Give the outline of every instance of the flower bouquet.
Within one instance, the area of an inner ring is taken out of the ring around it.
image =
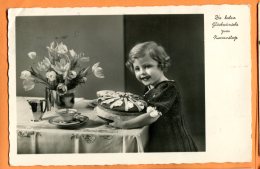
[[[35,86],[35,84],[43,84],[46,88],[46,100],[52,102],[54,100],[50,92],[51,91],[56,91],[56,101],[60,96],[64,96],[73,94],[74,95],[72,91],[80,84],[86,83],[88,75],[93,74],[98,78],[104,78],[103,69],[99,65],[100,63],[98,62],[93,65],[91,70],[87,63],[90,59],[82,53],[76,53],[73,49],[69,49],[63,42],[51,42],[49,47],[47,45],[48,57],[44,57],[44,59],[36,64],[36,68],[30,65],[30,69],[22,71],[20,77],[23,81],[23,87],[25,91],[32,90]],[[34,60],[38,57],[36,52],[29,52],[28,55],[30,59]],[[66,106],[66,100],[65,102],[65,108]]]

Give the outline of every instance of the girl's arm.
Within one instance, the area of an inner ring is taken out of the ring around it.
[[[96,99],[92,99],[94,100],[90,100],[86,103],[86,107],[93,108],[97,106],[98,102],[98,100]]]
[[[97,99],[89,100],[83,99],[85,100],[82,100],[76,103],[77,107],[80,108],[87,108],[85,107],[90,108],[94,108],[97,104]]]
[[[129,129],[133,128],[137,128],[142,127],[153,123],[161,116],[159,115],[155,116],[157,117],[151,117],[150,113],[145,113],[132,119],[126,121],[122,121],[119,119],[114,119],[114,122],[108,124],[111,126],[118,128]]]

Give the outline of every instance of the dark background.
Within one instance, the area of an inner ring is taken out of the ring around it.
[[[44,96],[44,88],[40,85],[36,85],[35,89],[25,92],[22,86],[22,81],[19,77],[21,72],[35,63],[27,57],[27,53],[34,50],[40,57],[36,62],[42,60],[44,56],[48,56],[46,47],[56,38],[61,38],[68,47],[73,49],[77,52],[84,52],[91,60],[90,65],[99,61],[104,69],[105,79],[98,79],[93,77],[89,77],[86,85],[78,86],[76,92],[76,96],[91,99],[96,98],[96,92],[99,90],[108,89],[122,91],[128,91],[139,94],[143,93],[143,86],[136,80],[134,75],[126,69],[125,64],[126,58],[130,50],[136,43],[152,40],[162,45],[173,61],[166,75],[169,79],[173,79],[178,82],[183,98],[183,114],[184,112],[187,127],[197,143],[201,151],[205,151],[205,101],[204,66],[204,18],[202,14],[190,15],[123,15],[75,16],[33,16],[29,17],[25,16],[16,18],[16,57],[16,90],[17,96]]]
[[[205,150],[205,95],[204,62],[204,15],[200,14],[196,15],[131,15],[125,16],[124,23],[125,51],[126,60],[129,52],[136,43],[147,41],[154,41],[163,46],[168,54],[172,58],[171,66],[166,74],[167,77],[176,81],[179,85],[181,91],[183,102],[183,111],[188,129],[196,141],[201,151]],[[134,75],[127,69],[125,73],[126,86],[126,90],[136,93],[144,93],[144,87],[136,80]]]

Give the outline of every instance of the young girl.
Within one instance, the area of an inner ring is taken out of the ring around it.
[[[175,81],[169,79],[163,74],[170,65],[170,57],[166,53],[163,47],[158,45],[154,42],[151,41],[138,44],[132,48],[129,54],[129,58],[126,64],[135,75],[138,80],[148,88],[144,96],[144,98],[150,107],[147,108],[147,112],[133,119],[126,121],[122,121],[115,119],[114,122],[109,124],[114,127],[121,128],[135,128],[149,125],[149,140],[145,151],[152,152],[173,152],[196,151],[198,150],[192,138],[185,128],[181,111],[181,96]]]

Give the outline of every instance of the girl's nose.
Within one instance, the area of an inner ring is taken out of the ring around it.
[[[140,73],[141,75],[146,73],[145,69],[140,69]]]

